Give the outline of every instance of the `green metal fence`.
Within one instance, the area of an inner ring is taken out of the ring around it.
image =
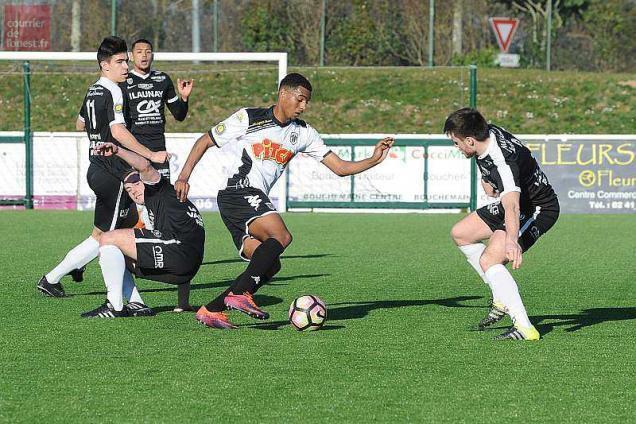
[[[31,67],[29,62],[23,62],[23,106],[24,110],[23,133],[22,137],[8,136],[0,136],[0,143],[23,143],[25,148],[25,196],[21,199],[0,199],[0,206],[15,205],[21,205],[28,209],[33,209],[33,150],[31,126]],[[476,167],[474,159],[471,163],[471,186],[470,203],[459,203],[401,202],[358,202],[354,201],[355,178],[351,177],[351,202],[311,202],[289,201],[288,208],[386,208],[418,209],[439,208],[469,208],[473,211],[476,207],[477,183],[475,177]],[[396,140],[396,146],[421,146],[425,147],[424,170],[424,185],[425,189],[423,194],[426,199],[428,161],[426,149],[430,146],[448,145],[448,140],[441,139],[439,140]],[[470,87],[470,107],[477,108],[477,68],[474,64],[469,66]],[[342,139],[327,140],[325,140],[327,145],[336,145],[365,146],[374,145],[376,141],[363,139],[353,140],[346,140],[344,145]],[[355,160],[355,149],[352,147],[352,160]]]
[[[429,202],[429,148],[433,146],[450,146],[449,139],[404,139],[396,138],[394,146],[399,147],[423,147],[424,151],[423,158],[423,169],[422,178],[423,184],[422,201],[356,201],[356,187],[355,176],[350,176],[349,191],[349,201],[300,201],[287,198],[287,209],[321,209],[332,208],[355,209],[410,209],[414,210],[429,209],[466,209],[475,210],[477,197],[474,161],[471,165],[470,198],[468,202]],[[351,147],[351,160],[356,160],[355,153],[355,147],[364,146],[374,146],[378,140],[374,138],[345,139],[337,138],[324,138],[325,144],[329,146],[342,146]],[[286,193],[290,193],[290,178],[288,178]]]
[[[0,144],[5,143],[15,143],[24,144],[25,152],[25,196],[21,199],[4,199],[0,198],[0,206],[23,206],[29,209],[33,209],[33,150],[31,126],[31,91],[30,87],[31,69],[29,62],[23,62],[23,106],[24,110],[23,131],[23,135],[15,137],[13,136],[0,136]]]

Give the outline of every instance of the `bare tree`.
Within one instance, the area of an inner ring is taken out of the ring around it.
[[[71,47],[72,51],[76,52],[80,51],[81,23],[81,0],[73,0],[72,7],[72,16],[71,39]]]
[[[316,12],[321,8],[321,0],[290,0],[286,8],[287,17],[287,21],[291,23],[290,31],[295,44],[298,55],[296,59],[299,63],[316,65],[319,63],[320,47],[320,13]]]
[[[399,12],[402,17],[402,26],[398,28],[391,28],[395,37],[401,39],[403,43],[397,44],[389,44],[389,50],[393,55],[410,63],[422,66],[426,65],[428,61],[428,2],[424,2],[420,0],[404,0],[396,3],[395,7],[400,8]]]
[[[462,55],[462,47],[463,25],[463,0],[455,0],[453,10],[453,19],[452,46],[452,54]]]

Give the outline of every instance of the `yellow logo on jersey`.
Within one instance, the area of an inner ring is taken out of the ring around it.
[[[219,123],[215,128],[214,130],[216,134],[220,135],[224,133],[225,129],[225,127],[224,123]]]
[[[123,109],[123,105],[121,104],[116,104],[114,108],[115,112],[120,113],[121,113]]]

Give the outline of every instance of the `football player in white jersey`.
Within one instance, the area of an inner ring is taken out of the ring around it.
[[[235,173],[228,179],[226,188],[219,191],[217,198],[221,218],[231,234],[240,256],[250,262],[247,268],[227,290],[211,302],[201,307],[196,315],[198,321],[212,328],[235,328],[224,312],[228,309],[235,309],[258,319],[266,319],[270,316],[254,303],[252,296],[258,288],[271,279],[281,268],[279,257],[292,240],[292,236],[268,196],[269,191],[284,170],[289,161],[298,153],[304,153],[321,162],[337,175],[346,176],[360,173],[381,163],[387,156],[395,140],[391,137],[384,138],[377,143],[371,157],[358,161],[342,160],[326,146],[317,131],[299,118],[306,109],[311,98],[312,86],[305,77],[297,73],[291,73],[280,82],[277,103],[269,108],[243,108],[213,127],[196,141],[175,184],[176,192],[181,201],[186,201],[189,188],[188,180],[195,166],[210,147],[222,147],[231,143],[239,149],[234,166]]]

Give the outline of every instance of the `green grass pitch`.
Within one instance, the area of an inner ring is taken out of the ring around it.
[[[114,320],[82,320],[79,314],[100,304],[105,296],[98,263],[89,264],[84,284],[63,280],[69,299],[44,298],[35,291],[36,281],[89,233],[93,218],[90,212],[0,211],[2,290],[0,298],[0,422],[8,422],[242,422],[636,422],[636,256],[634,252],[635,216],[562,216],[556,226],[525,256],[523,267],[514,273],[531,317],[544,337],[540,342],[495,342],[491,340],[501,329],[479,333],[471,329],[486,312],[489,293],[448,238],[449,229],[461,215],[288,214],[284,217],[295,239],[283,258],[283,269],[272,284],[261,289],[255,299],[273,315],[268,322],[258,322],[233,312],[230,317],[242,327],[236,331],[215,331],[197,324],[192,313],[178,314],[169,312],[176,299],[175,287],[138,280],[145,302],[161,311],[156,317]],[[217,214],[205,214],[207,233],[205,262],[193,283],[191,302],[198,306],[220,293],[245,266],[236,256],[230,239]],[[298,333],[286,323],[288,306],[295,297],[306,293],[319,295],[329,306],[325,329],[312,333]]]

